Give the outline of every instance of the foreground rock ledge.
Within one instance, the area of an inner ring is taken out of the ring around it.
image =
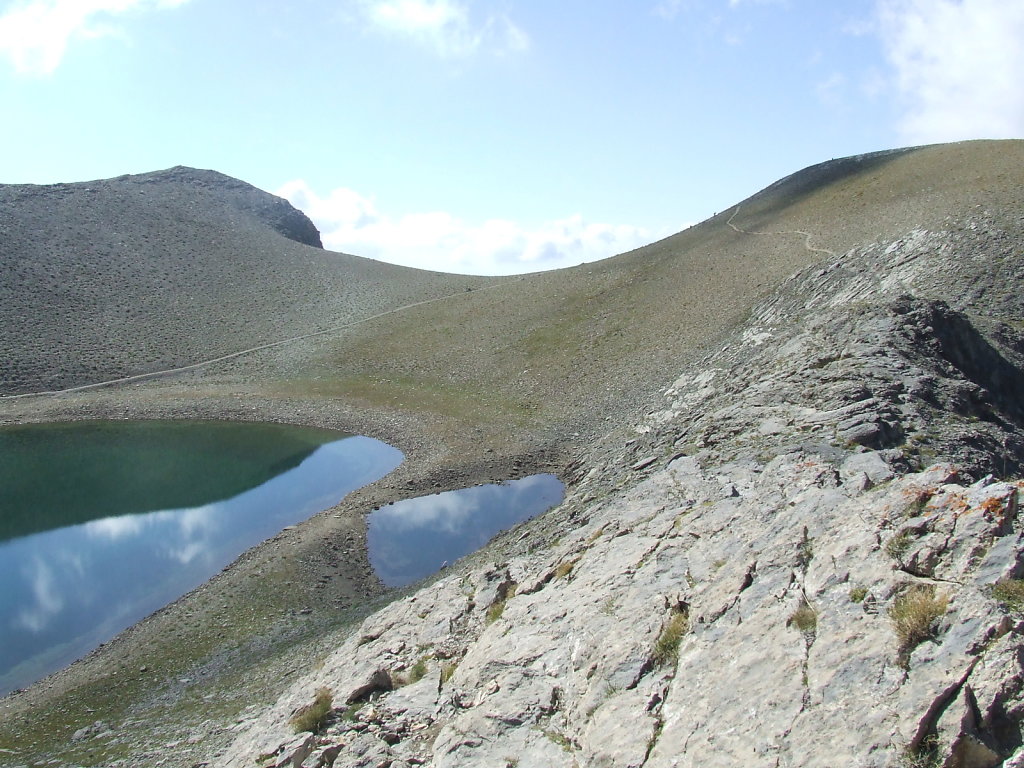
[[[781,766],[1024,766],[1020,724],[1024,710],[1024,601],[1015,597],[1024,563],[1020,499],[1024,483],[1013,477],[1021,460],[1019,334],[1004,325],[992,336],[990,317],[942,275],[970,276],[1019,317],[1019,278],[1000,282],[983,264],[990,255],[972,246],[970,221],[957,237],[915,231],[900,240],[854,250],[829,265],[800,273],[756,311],[731,342],[667,390],[665,406],[628,435],[612,434],[578,468],[552,526],[567,532],[555,546],[464,568],[370,617],[344,643],[291,686],[273,707],[238,725],[239,737],[210,765],[247,766]],[[294,733],[293,721],[325,689],[334,702],[314,733]],[[987,472],[1008,467],[1002,481]]]
[[[732,465],[708,473],[692,457],[677,458],[622,498],[595,508],[590,521],[551,553],[516,558],[449,578],[374,615],[314,673],[294,685],[273,709],[252,722],[223,759],[227,765],[403,765],[700,766],[713,754],[720,765],[888,765],[896,754],[933,743],[971,758],[956,765],[998,765],[1005,753],[1004,731],[1021,703],[1020,655],[1024,623],[990,595],[989,585],[1016,574],[1024,542],[1017,531],[1021,483],[985,482],[962,486],[948,465],[896,478],[881,455],[873,452],[852,455],[838,465],[812,454],[794,453],[765,464]],[[902,647],[890,614],[899,597],[922,585],[949,603],[917,647]],[[295,737],[288,722],[325,686],[338,704],[322,734]],[[684,617],[686,631],[675,647],[665,647],[664,634],[676,616]],[[896,561],[887,542],[910,536]]]

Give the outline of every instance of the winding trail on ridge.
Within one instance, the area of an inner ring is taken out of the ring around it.
[[[63,389],[32,392],[0,396],[3,401],[29,397],[46,396],[65,394],[149,379],[167,375],[171,375],[199,369],[206,366],[263,350],[333,333],[356,326],[393,314],[462,295],[465,291],[453,293],[409,304],[336,326],[267,343],[183,366],[127,376]],[[477,291],[489,290],[504,284],[503,282],[471,289]]]
[[[738,204],[726,224],[737,233],[756,236],[802,235],[804,238],[804,246],[808,251],[827,254],[836,257],[836,253],[832,249],[816,247],[811,244],[811,239],[814,234],[804,230],[772,231],[765,232],[745,230],[732,223],[742,207]]]

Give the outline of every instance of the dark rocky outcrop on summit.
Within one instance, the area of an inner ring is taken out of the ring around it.
[[[175,186],[181,187],[180,194],[187,198],[195,197],[198,189],[208,192],[234,207],[242,214],[250,214],[283,236],[302,244],[322,249],[320,234],[310,219],[284,199],[269,194],[246,183],[215,171],[195,169],[183,166],[176,166],[167,170],[125,177],[118,179],[141,185],[155,185],[165,188],[163,192],[166,200],[170,195],[169,189]]]

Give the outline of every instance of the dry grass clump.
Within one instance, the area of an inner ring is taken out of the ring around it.
[[[515,596],[517,586],[513,584],[499,592],[499,598],[488,607],[485,614],[485,626],[492,624],[498,620],[503,614],[507,601]]]
[[[1015,613],[1024,613],[1024,580],[1018,579],[1006,579],[991,586],[991,596],[1009,611]]]
[[[564,578],[572,572],[578,560],[578,558],[561,561],[556,567],[554,571],[553,578],[557,580],[558,579]]]
[[[926,640],[935,636],[937,620],[945,614],[948,606],[948,595],[936,594],[934,585],[914,585],[896,598],[889,610],[889,615],[899,642],[900,655],[905,664],[912,650]]]
[[[915,748],[907,748],[901,756],[899,768],[941,768],[944,762],[936,736],[928,736]]]
[[[490,606],[488,608],[485,615],[485,625],[490,625],[497,621],[503,614],[505,606],[505,601],[503,600],[494,603]]]
[[[440,670],[440,686],[446,684],[452,677],[455,673],[458,667],[458,662],[449,662],[447,663],[443,663]]]
[[[317,692],[313,703],[302,708],[292,717],[290,723],[295,733],[308,732],[317,733],[322,729],[331,710],[334,697],[328,688],[322,687]]]
[[[689,630],[689,623],[688,612],[676,606],[671,612],[669,620],[662,629],[655,643],[652,654],[652,659],[656,666],[675,666],[678,660],[679,649],[682,639]]]
[[[903,557],[909,549],[913,540],[911,536],[905,531],[895,535],[886,542],[885,551],[893,560],[902,563]]]
[[[791,615],[787,622],[787,626],[793,626],[805,635],[815,635],[817,624],[817,614],[807,601],[803,600],[798,608]]]

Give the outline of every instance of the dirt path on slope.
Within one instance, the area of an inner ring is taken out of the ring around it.
[[[810,241],[814,235],[813,233],[803,230],[771,231],[749,231],[741,228],[733,223],[735,218],[740,212],[741,206],[738,204],[726,224],[737,233],[754,236],[775,236],[800,235],[804,237],[804,248],[810,252],[827,254],[834,257],[838,254],[830,249],[813,246]]]
[[[182,366],[123,377],[57,390],[50,390],[10,395],[0,395],[0,399],[9,400],[41,396],[59,395],[85,391],[115,385],[136,382],[198,370],[210,365],[234,359],[249,354],[334,333],[414,308],[450,299],[463,294],[458,292],[405,305],[340,325],[317,331],[298,335],[252,347],[217,357]],[[492,289],[501,285],[500,282],[474,289],[480,291]]]

